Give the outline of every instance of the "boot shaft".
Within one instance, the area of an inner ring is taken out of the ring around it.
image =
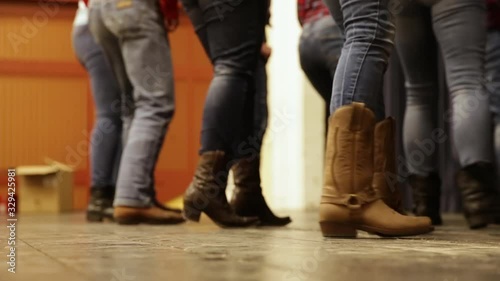
[[[349,205],[358,205],[375,200],[375,194],[372,184],[374,169],[373,156],[375,119],[374,114],[361,103],[353,103],[353,104],[339,108],[332,117],[330,117],[329,123],[327,144],[325,162],[324,185],[323,190],[322,203],[329,203]]]
[[[261,185],[260,170],[260,156],[255,156],[253,157],[245,158],[238,160],[232,168],[234,179],[234,183],[237,188],[244,189],[249,189],[253,190],[257,189],[261,190],[260,183]]]
[[[374,134],[374,173],[372,186],[384,202],[389,206],[400,213],[404,212],[402,204],[402,197],[396,181],[393,179],[397,179],[397,175],[395,149],[395,123],[393,119],[389,117],[375,125]]]
[[[200,156],[197,168],[195,172],[194,178],[195,186],[216,186],[225,189],[227,184],[229,168],[229,159],[223,151],[212,151],[201,154]]]

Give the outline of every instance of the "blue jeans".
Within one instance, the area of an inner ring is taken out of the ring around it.
[[[121,153],[121,141],[122,127],[121,112],[120,89],[113,74],[110,66],[100,46],[96,43],[91,34],[88,25],[74,26],[72,35],[73,45],[76,56],[89,74],[91,89],[95,105],[96,117],[92,132],[90,150],[91,184],[92,188],[110,188],[115,186],[116,178],[120,161]]]
[[[394,19],[388,8],[390,0],[325,0],[335,20],[345,35],[345,40],[334,78],[333,90],[330,110],[332,114],[339,107],[356,102],[362,102],[375,113],[377,120],[385,119],[385,111],[382,91],[383,79],[393,45],[395,30]]]
[[[299,42],[299,52],[301,67],[309,80],[315,89],[325,101],[326,109],[326,119],[327,121],[331,101],[333,80],[341,52],[344,42],[344,38],[341,31],[331,16],[324,16],[316,20],[306,23],[303,27],[302,33]]]
[[[446,133],[437,128],[437,116],[438,96],[436,46],[430,43],[435,33],[444,60],[446,79],[448,85],[452,110],[449,114],[452,125],[452,140],[458,154],[461,166],[464,167],[479,162],[492,162],[491,123],[491,115],[489,111],[489,97],[484,86],[484,62],[486,35],[486,19],[485,2],[476,0],[443,0],[434,2],[427,6],[414,1],[408,4],[397,18],[398,33],[396,43],[405,75],[407,92],[407,106],[404,127],[404,143],[409,173],[425,176],[432,172],[437,172],[436,150],[439,144],[447,139]]]
[[[248,139],[256,134],[263,135],[262,125],[268,122],[258,117],[254,121],[254,115],[267,116],[267,105],[263,111],[264,97],[256,98],[256,84],[255,79],[260,50],[264,37],[264,31],[267,15],[267,0],[228,0],[224,1],[206,0],[184,0],[183,4],[195,28],[200,39],[214,66],[214,76],[209,87],[203,114],[200,153],[211,151],[220,150],[236,158],[246,156]],[[251,153],[260,152],[260,144],[258,149],[250,149]],[[254,113],[257,109],[261,113]]]
[[[251,145],[256,148],[256,152],[260,154],[261,147],[263,138],[267,128],[268,120],[267,89],[267,82],[266,61],[263,57],[259,57],[254,75],[254,85],[251,89],[256,92],[252,94],[254,99],[253,108],[253,128],[251,137],[255,138]],[[208,34],[207,24],[204,19],[203,13],[198,0],[180,0],[192,23],[199,40],[203,47],[207,55],[214,64],[214,57],[213,59],[210,49],[210,44]],[[202,143],[202,147],[210,147],[211,145]]]
[[[498,175],[500,175],[500,30],[492,30],[488,32],[486,50],[486,67],[487,87],[488,91],[491,95],[491,107],[493,114],[495,131],[494,136],[495,141],[494,145],[496,153],[496,157],[498,170]]]
[[[172,64],[168,39],[158,1],[154,0],[92,0],[90,10],[90,24],[91,32],[102,47],[111,63],[115,75],[121,88],[123,109],[122,116],[124,123],[124,147],[117,182],[114,206],[150,207],[155,201],[154,173],[159,154],[169,125],[174,114],[174,88]]]

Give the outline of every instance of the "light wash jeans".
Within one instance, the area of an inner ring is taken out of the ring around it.
[[[486,37],[486,18],[485,1],[475,0],[426,0],[425,5],[418,1],[410,2],[397,17],[397,32],[396,44],[406,78],[407,104],[403,135],[407,162],[410,173],[424,176],[437,171],[436,151],[440,142],[448,138],[447,133],[437,128],[438,95],[436,47],[432,42],[435,35],[444,60],[446,79],[450,95],[451,109],[445,117],[452,125],[451,137],[459,158],[460,165],[464,167],[479,162],[493,162],[491,123],[491,115],[489,109],[489,96],[484,86],[485,80],[484,61]]]
[[[155,203],[154,173],[159,154],[162,147],[167,130],[174,114],[174,88],[172,63],[168,39],[158,1],[154,0],[92,0],[90,10],[90,22],[91,32],[102,47],[111,63],[112,67],[123,93],[122,98],[123,109],[122,116],[124,123],[124,147],[117,182],[114,206],[148,207]]]

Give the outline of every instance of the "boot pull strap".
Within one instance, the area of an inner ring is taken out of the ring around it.
[[[376,200],[380,198],[379,196],[369,196],[362,194],[346,194],[339,197],[333,196],[329,196],[323,195],[322,198],[321,203],[334,204],[343,205],[349,208],[349,209],[356,210],[361,208],[364,204],[369,203]]]
[[[353,102],[352,105],[353,110],[350,122],[350,129],[354,131],[358,131],[362,129],[364,126],[363,122],[364,120],[363,116],[365,111],[365,104],[363,103]]]

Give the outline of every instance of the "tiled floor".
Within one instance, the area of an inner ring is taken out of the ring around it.
[[[293,214],[294,222],[286,228],[221,229],[206,221],[201,224],[188,223],[180,226],[118,226],[110,223],[100,224],[90,224],[85,222],[83,214],[55,216],[24,216],[18,222],[17,274],[8,273],[6,263],[7,243],[5,239],[8,234],[5,227],[0,230],[2,249],[0,281],[143,281],[198,280],[202,281],[245,280],[296,281],[315,280],[335,280],[406,281],[419,280],[461,281],[500,280],[500,225],[478,231],[469,231],[460,216],[446,216],[446,225],[437,229],[433,234],[413,238],[397,239],[384,239],[364,233],[357,239],[325,239],[320,235],[316,212]]]

